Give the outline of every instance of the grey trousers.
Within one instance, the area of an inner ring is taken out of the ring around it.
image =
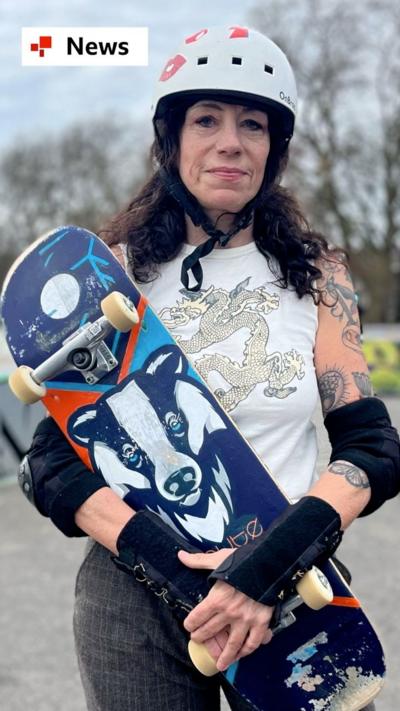
[[[77,576],[74,621],[75,642],[80,671],[89,711],[202,711],[218,711],[220,707],[220,676],[207,678],[197,672],[191,663],[187,651],[188,637],[165,603],[149,592],[135,580],[117,569],[110,559],[110,553],[98,544],[91,545]],[[228,702],[234,711],[249,711],[251,707],[228,685],[224,689]]]
[[[110,559],[110,553],[100,545],[91,543],[77,576],[74,621],[74,631],[79,667],[86,697],[88,711],[165,711],[219,711],[221,675],[207,679],[196,671],[190,661],[187,651],[188,638],[181,625],[172,615],[166,604],[150,593],[132,578],[118,570]],[[232,711],[248,711],[252,708],[227,684],[222,680],[223,689]],[[368,711],[372,711],[373,706],[368,706]]]

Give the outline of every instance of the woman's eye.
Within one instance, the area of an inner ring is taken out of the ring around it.
[[[248,128],[253,131],[261,130],[265,130],[262,124],[255,120],[251,119],[248,119],[244,121],[244,124],[247,129]]]
[[[210,127],[214,125],[214,121],[215,121],[214,117],[213,117],[209,115],[204,115],[206,116],[200,116],[200,117],[196,119],[195,123],[202,126],[206,127]]]
[[[184,424],[180,415],[175,413],[170,412],[166,414],[165,421],[167,426],[175,436],[182,436],[184,433]]]

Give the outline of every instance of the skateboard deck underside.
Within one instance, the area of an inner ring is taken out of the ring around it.
[[[286,497],[211,394],[176,343],[103,243],[92,234],[78,228],[61,228],[36,244],[4,286],[2,308],[8,343],[16,363],[36,367],[60,347],[67,337],[101,315],[99,303],[112,289],[124,293],[136,306],[141,321],[128,334],[112,330],[105,341],[120,365],[89,386],[77,370],[67,370],[46,382],[47,394],[42,400],[89,469],[98,469],[116,492],[135,509],[148,506],[189,540],[204,550],[238,546],[256,538],[287,505]],[[296,711],[305,710],[358,711],[379,692],[385,671],[382,649],[358,602],[334,566],[329,562],[323,569],[334,591],[333,603],[316,613],[303,605],[296,610],[296,622],[250,656],[231,666],[225,674],[229,681],[258,708],[267,711]]]

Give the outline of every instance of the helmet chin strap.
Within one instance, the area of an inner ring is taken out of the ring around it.
[[[257,196],[250,201],[236,214],[233,227],[227,233],[214,226],[197,200],[184,185],[177,171],[168,171],[164,168],[160,168],[159,174],[169,193],[183,209],[190,218],[195,226],[200,226],[205,233],[209,235],[209,239],[194,249],[195,250],[182,261],[181,281],[186,290],[193,291],[199,291],[202,285],[203,277],[203,272],[200,260],[211,252],[218,242],[221,247],[225,247],[232,237],[249,225],[252,219],[255,207],[258,201]],[[195,284],[189,288],[189,279],[190,271],[195,279]]]

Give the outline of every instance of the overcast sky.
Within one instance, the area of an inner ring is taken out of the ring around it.
[[[45,0],[0,0],[0,150],[24,136],[38,135],[49,129],[58,130],[75,121],[112,112],[123,113],[133,117],[149,117],[153,85],[167,59],[186,35],[211,25],[245,23],[257,0],[148,0]],[[22,26],[149,26],[149,67],[105,67],[52,67],[38,68],[21,66],[20,53],[20,35]]]

